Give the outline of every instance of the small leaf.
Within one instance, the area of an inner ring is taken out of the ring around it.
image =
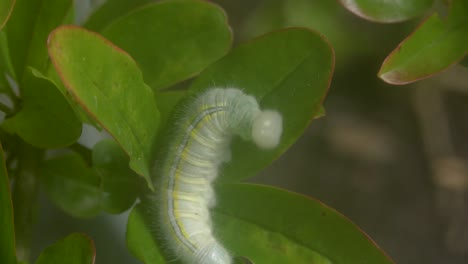
[[[23,107],[18,113],[4,122],[2,126],[9,132],[18,134],[25,141],[35,146],[42,148],[55,148],[67,146],[75,142],[79,137],[81,133],[81,123],[76,117],[73,111],[64,97],[52,82],[51,82],[36,70],[32,69],[25,77],[24,83],[31,87],[23,92]]]
[[[75,233],[72,234],[50,246],[43,251],[35,263],[38,264],[60,264],[64,263],[71,264],[95,264],[95,249],[93,241],[83,234]]]
[[[407,0],[401,1],[389,0],[340,0],[340,2],[343,6],[356,15],[368,20],[376,22],[390,23],[401,22],[413,18],[422,14],[430,9],[433,3],[433,0]]]
[[[378,76],[386,82],[398,85],[405,84],[429,77],[456,63],[464,57],[468,51],[468,10],[468,2],[463,0],[453,0],[448,18],[444,21],[436,14],[432,15],[426,20],[409,36],[402,42],[398,46],[384,61],[378,74]]]
[[[311,121],[319,112],[330,83],[334,65],[334,55],[332,49],[323,37],[306,29],[296,28],[278,31],[268,34],[241,45],[233,50],[225,57],[205,70],[194,82],[189,91],[189,97],[213,87],[213,83],[218,87],[236,87],[242,89],[245,93],[256,97],[262,109],[274,109],[280,112],[283,118],[283,132],[279,146],[273,150],[269,151],[261,150],[252,143],[235,138],[231,144],[232,158],[223,168],[223,174],[219,181],[236,181],[253,176],[279,156],[292,144],[296,141]]]
[[[103,35],[132,56],[141,68],[146,83],[155,90],[160,90],[193,76],[224,55],[229,49],[232,37],[225,13],[221,8],[206,1],[182,0],[175,1],[163,1],[142,7],[117,20],[102,31]]]
[[[101,200],[102,194],[100,186],[100,178],[97,172],[87,166],[81,156],[75,153],[72,153],[67,155],[44,161],[40,170],[41,180],[49,197],[56,205],[69,214],[76,217],[92,217],[97,215],[101,209]]]
[[[139,179],[136,173],[131,170],[128,165],[129,158],[119,145],[114,140],[102,140],[95,145],[91,153],[93,166],[88,165],[83,157],[74,152],[44,161],[41,167],[41,178],[45,186],[46,191],[53,202],[64,211],[73,216],[78,217],[92,217],[98,214],[102,209],[112,214],[117,214],[126,210],[132,206],[137,196]]]
[[[154,232],[157,223],[155,223],[156,215],[149,208],[145,207],[141,204],[137,204],[132,210],[129,216],[128,220],[126,238],[127,246],[132,254],[138,259],[144,263],[166,263],[162,256],[159,248],[155,241]]]
[[[96,10],[92,13],[83,26],[94,31],[99,31],[103,29],[107,25],[116,19],[126,14],[136,8],[145,4],[152,2],[154,0],[134,0],[130,1],[126,0],[107,0]]]
[[[95,145],[92,152],[93,166],[94,170],[100,175],[101,181],[101,188],[103,193],[102,198],[102,208],[108,212],[115,214],[123,212],[132,206],[137,196],[138,178],[136,174],[128,167],[129,158],[119,145],[114,140],[102,140]]]
[[[247,257],[255,263],[323,263],[346,264],[377,263],[393,263],[358,227],[336,211],[315,200],[276,188],[246,184],[229,184],[219,186],[216,190],[218,199],[213,217],[215,225],[215,232],[233,254]]]
[[[0,146],[0,225],[1,229],[0,242],[0,262],[7,264],[16,264],[15,239],[15,233],[13,223],[13,209],[10,192],[10,188],[8,176],[5,163],[5,159],[2,147]]]
[[[0,29],[1,31],[7,22],[10,16],[15,4],[15,0],[0,0]]]
[[[130,156],[130,167],[145,178],[149,187],[153,189],[149,171],[151,166],[152,152],[160,119],[152,91],[143,81],[142,75],[137,66],[130,56],[110,43],[102,37],[85,29],[73,26],[62,26],[52,32],[49,38],[49,54],[56,69],[66,87],[82,105],[116,140]]]

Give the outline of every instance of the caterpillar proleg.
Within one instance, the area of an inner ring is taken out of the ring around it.
[[[176,128],[174,135],[169,144],[169,152],[163,161],[160,168],[159,200],[162,204],[160,211],[160,225],[161,231],[167,241],[169,249],[185,263],[208,264],[232,264],[232,257],[214,236],[212,228],[209,210],[215,203],[214,191],[211,185],[218,175],[219,166],[230,159],[230,142],[233,136],[239,135],[245,140],[252,140],[259,148],[270,149],[278,145],[282,132],[282,117],[278,112],[270,110],[261,111],[255,97],[247,95],[237,88],[213,88],[201,94],[189,105]]]

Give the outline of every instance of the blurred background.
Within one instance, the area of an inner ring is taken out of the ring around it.
[[[333,0],[220,0],[215,2],[225,9],[235,36],[235,44],[276,29],[292,26],[308,27],[323,34],[335,49],[336,59],[335,73],[325,102],[326,116],[314,121],[299,140],[278,160],[250,181],[277,186],[319,199],[348,217],[368,234],[399,264],[431,263],[468,264],[468,136],[468,68],[455,66],[432,78],[405,86],[391,86],[377,78],[377,73],[383,60],[414,28],[423,18],[396,24],[377,24],[356,17]],[[94,239],[97,250],[97,263],[140,263],[130,255],[125,245],[126,213],[118,216],[103,215],[89,220],[71,218],[55,207],[42,195],[40,220],[36,229],[34,259],[48,245],[72,232],[84,232]],[[78,23],[84,20],[90,12],[104,2],[103,0],[76,1]],[[87,133],[91,141],[100,136]]]

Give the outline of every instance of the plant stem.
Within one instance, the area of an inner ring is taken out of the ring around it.
[[[26,144],[25,142],[20,147],[19,159],[17,173],[15,179],[12,198],[14,209],[14,220],[16,236],[16,243],[17,257],[19,262],[24,261],[29,262],[30,254],[30,247],[32,239],[33,227],[36,217],[38,208],[37,199],[38,187],[37,168],[40,160],[43,154],[43,151]]]

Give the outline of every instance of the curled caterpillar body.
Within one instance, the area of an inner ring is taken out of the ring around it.
[[[161,168],[162,180],[159,185],[162,205],[160,213],[160,227],[170,249],[186,263],[211,264],[232,264],[232,257],[213,235],[209,210],[215,203],[214,193],[211,184],[217,176],[219,167],[222,163],[228,161],[230,157],[229,145],[232,137],[238,135],[247,140],[252,140],[261,148],[272,148],[278,145],[282,130],[282,119],[280,114],[272,110],[261,111],[255,98],[245,94],[241,90],[234,88],[213,88],[203,93],[195,99],[193,103],[187,107],[187,111],[176,129],[174,138],[170,143],[170,152],[168,156],[163,162]]]

